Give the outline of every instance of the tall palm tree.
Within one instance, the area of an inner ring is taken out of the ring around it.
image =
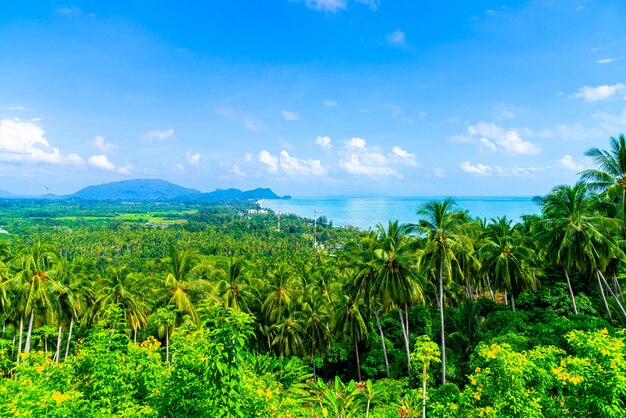
[[[216,287],[219,293],[219,297],[225,307],[230,307],[249,312],[250,310],[249,304],[258,298],[256,288],[253,284],[254,280],[247,276],[248,264],[244,259],[237,257],[230,257],[226,265],[215,268],[213,273],[215,277],[219,279]]]
[[[163,284],[167,292],[167,303],[175,306],[179,314],[188,314],[198,327],[200,323],[200,318],[194,303],[195,297],[199,298],[212,288],[211,283],[203,278],[197,278],[198,274],[207,270],[207,266],[201,264],[199,254],[196,250],[190,249],[179,250],[173,246],[170,246],[170,256],[161,260],[168,272]]]
[[[353,339],[355,348],[357,367],[359,381],[362,381],[358,344],[367,338],[367,327],[364,315],[361,310],[361,306],[358,300],[358,294],[356,298],[352,295],[344,294],[342,298],[336,305],[334,321],[335,331],[336,335],[344,338],[349,337]]]
[[[408,304],[417,301],[424,302],[424,296],[417,270],[416,261],[410,254],[410,248],[406,235],[408,226],[399,226],[398,221],[390,221],[387,230],[379,223],[377,227],[378,231],[377,240],[378,246],[374,252],[375,256],[371,263],[374,270],[374,274],[371,289],[381,302],[381,306],[386,306],[386,301],[390,301],[398,308],[404,338],[408,370],[410,370],[410,354],[408,312]],[[402,313],[402,306],[404,310],[404,320]]]
[[[148,307],[144,300],[147,288],[147,278],[139,276],[133,272],[126,266],[116,267],[111,265],[101,281],[101,286],[97,294],[96,306],[103,312],[109,305],[117,305],[122,311],[136,338],[137,330],[145,326],[147,322]]]
[[[304,323],[304,331],[307,343],[307,347],[310,351],[313,367],[314,378],[316,376],[316,355],[322,350],[330,347],[331,335],[329,326],[330,316],[328,312],[328,305],[326,297],[318,293],[311,293],[306,296],[302,309],[305,318]]]
[[[463,274],[459,264],[458,255],[472,247],[468,237],[463,234],[462,228],[467,220],[466,212],[455,209],[456,202],[451,198],[447,198],[441,201],[431,201],[417,211],[417,215],[423,217],[412,227],[425,236],[425,242],[422,252],[421,261],[426,267],[435,268],[437,272],[439,293],[438,302],[440,311],[441,333],[442,381],[445,385],[446,379],[445,329],[444,318],[444,282],[449,283],[453,278],[455,271],[459,277]]]
[[[576,271],[589,277],[605,267],[611,257],[624,257],[612,233],[618,228],[618,222],[603,215],[599,200],[594,196],[589,194],[587,184],[579,181],[575,186],[560,185],[554,188],[551,193],[543,197],[537,197],[536,201],[543,205],[542,211],[544,217],[538,223],[538,239],[545,249],[548,257],[553,264],[563,268],[575,315],[578,311],[569,275],[569,271]]]
[[[486,241],[479,250],[483,255],[484,259],[483,268],[488,272],[492,272],[495,284],[511,296],[512,309],[515,313],[515,295],[532,286],[532,279],[524,265],[525,260],[529,259],[531,254],[530,250],[522,245],[522,240],[517,232],[518,226],[511,226],[512,221],[504,217],[493,219],[486,229]]]
[[[29,321],[25,344],[24,345],[24,352],[29,352],[31,345],[31,336],[36,314],[40,313],[49,318],[52,313],[52,302],[50,296],[50,287],[51,275],[54,270],[54,266],[58,256],[56,249],[49,243],[45,243],[40,241],[30,246],[23,247],[17,258],[19,288],[18,293],[22,295],[23,301],[23,305],[22,318],[29,317]]]
[[[616,138],[610,137],[611,151],[602,150],[595,147],[586,151],[585,155],[592,158],[598,168],[583,170],[581,173],[581,179],[588,182],[591,190],[603,192],[613,201],[617,202],[621,208],[621,219],[624,226],[626,226],[626,139],[623,134]]]

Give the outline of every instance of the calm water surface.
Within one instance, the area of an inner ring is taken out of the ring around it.
[[[386,225],[389,220],[398,220],[402,223],[413,222],[417,221],[416,211],[429,201],[442,198],[432,197],[316,197],[314,198],[294,198],[290,200],[264,200],[260,201],[261,206],[283,213],[292,213],[309,218],[313,218],[315,209],[318,217],[325,216],[336,226],[352,225],[362,229],[375,228],[376,224],[380,222]],[[531,197],[456,197],[457,206],[462,209],[468,210],[471,216],[484,217],[488,219],[506,215],[510,220],[519,221],[522,214],[540,214],[540,207],[533,202]]]

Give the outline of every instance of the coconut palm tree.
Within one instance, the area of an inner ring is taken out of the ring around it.
[[[190,316],[193,322],[198,326],[200,325],[200,318],[195,305],[195,299],[199,299],[211,289],[212,285],[208,280],[196,277],[200,274],[207,271],[208,267],[200,263],[199,253],[195,250],[191,249],[187,249],[179,250],[173,246],[169,248],[170,256],[161,260],[167,271],[167,275],[163,283],[165,289],[167,294],[166,299],[168,304],[175,306],[180,316],[186,314]]]
[[[362,380],[358,344],[367,338],[367,327],[365,317],[361,311],[362,306],[359,302],[358,295],[356,297],[348,294],[344,294],[341,299],[336,305],[334,320],[335,333],[338,337],[347,338],[352,338],[354,342],[355,348],[358,376],[360,382]]]
[[[258,298],[256,290],[258,288],[252,284],[257,281],[247,276],[248,264],[243,258],[235,257],[230,257],[226,265],[216,267],[213,272],[214,277],[219,279],[216,287],[218,291],[218,295],[224,306],[234,308],[248,312],[250,311],[250,303]]]
[[[579,182],[573,186],[564,185],[555,187],[550,194],[543,197],[537,197],[536,200],[543,205],[542,211],[544,216],[538,223],[538,238],[551,262],[563,269],[575,314],[579,312],[578,311],[569,275],[569,271],[576,271],[589,277],[605,268],[610,259],[615,257],[623,259],[623,255],[614,237],[614,233],[618,228],[618,222],[603,215],[599,199],[588,192],[587,183]]]
[[[316,377],[316,356],[321,350],[330,348],[331,334],[329,326],[330,316],[327,309],[328,305],[327,299],[324,295],[317,293],[311,293],[306,296],[306,299],[302,307],[302,311],[304,315],[304,330],[306,341],[306,346],[310,351],[313,368],[314,377]]]
[[[585,155],[592,158],[598,168],[583,170],[581,173],[581,180],[588,181],[591,191],[599,191],[606,194],[610,200],[617,202],[621,208],[621,219],[624,226],[626,226],[626,139],[623,134],[616,138],[610,137],[611,151],[602,150],[595,147],[586,151]]]
[[[478,251],[484,256],[483,269],[488,272],[493,272],[494,284],[511,296],[511,308],[515,313],[515,295],[532,286],[532,279],[524,265],[525,261],[530,258],[531,254],[530,250],[522,245],[521,237],[517,233],[518,226],[511,226],[512,221],[504,217],[493,219],[486,229],[486,241]]]
[[[417,224],[412,227],[423,235],[426,241],[422,250],[420,263],[426,268],[435,268],[437,273],[439,294],[438,303],[440,311],[441,333],[442,379],[444,385],[446,381],[445,327],[444,320],[444,282],[449,283],[453,278],[455,271],[458,276],[462,275],[458,255],[471,248],[471,243],[467,236],[463,234],[462,228],[467,222],[466,212],[455,209],[456,202],[451,198],[447,198],[441,201],[431,201],[417,211],[417,215],[422,217]]]

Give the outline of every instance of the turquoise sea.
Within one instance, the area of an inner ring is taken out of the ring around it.
[[[317,217],[326,216],[336,226],[352,225],[366,230],[370,228],[374,229],[379,221],[385,225],[390,220],[398,220],[402,223],[417,222],[416,211],[429,201],[443,198],[439,197],[311,197],[309,198],[295,198],[288,200],[263,200],[259,202],[262,207],[285,213],[292,213],[309,218],[313,218],[315,209]],[[484,217],[488,219],[506,215],[510,220],[519,221],[522,214],[540,214],[540,207],[533,202],[531,197],[454,197],[458,207],[469,211],[470,216]]]

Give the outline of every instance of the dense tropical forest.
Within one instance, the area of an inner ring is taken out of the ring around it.
[[[524,217],[517,223],[505,216],[490,220],[473,218],[451,199],[433,201],[417,209],[414,224],[382,223],[373,231],[333,227],[326,218],[305,219],[292,215],[278,215],[256,211],[253,203],[114,202],[17,200],[0,200],[0,225],[8,234],[0,234],[0,416],[93,417],[229,417],[453,417],[626,416],[626,317],[624,292],[626,233],[626,138],[612,138],[610,150],[589,149],[596,168],[584,171],[578,184],[555,186],[549,194],[536,198],[542,215]]]

